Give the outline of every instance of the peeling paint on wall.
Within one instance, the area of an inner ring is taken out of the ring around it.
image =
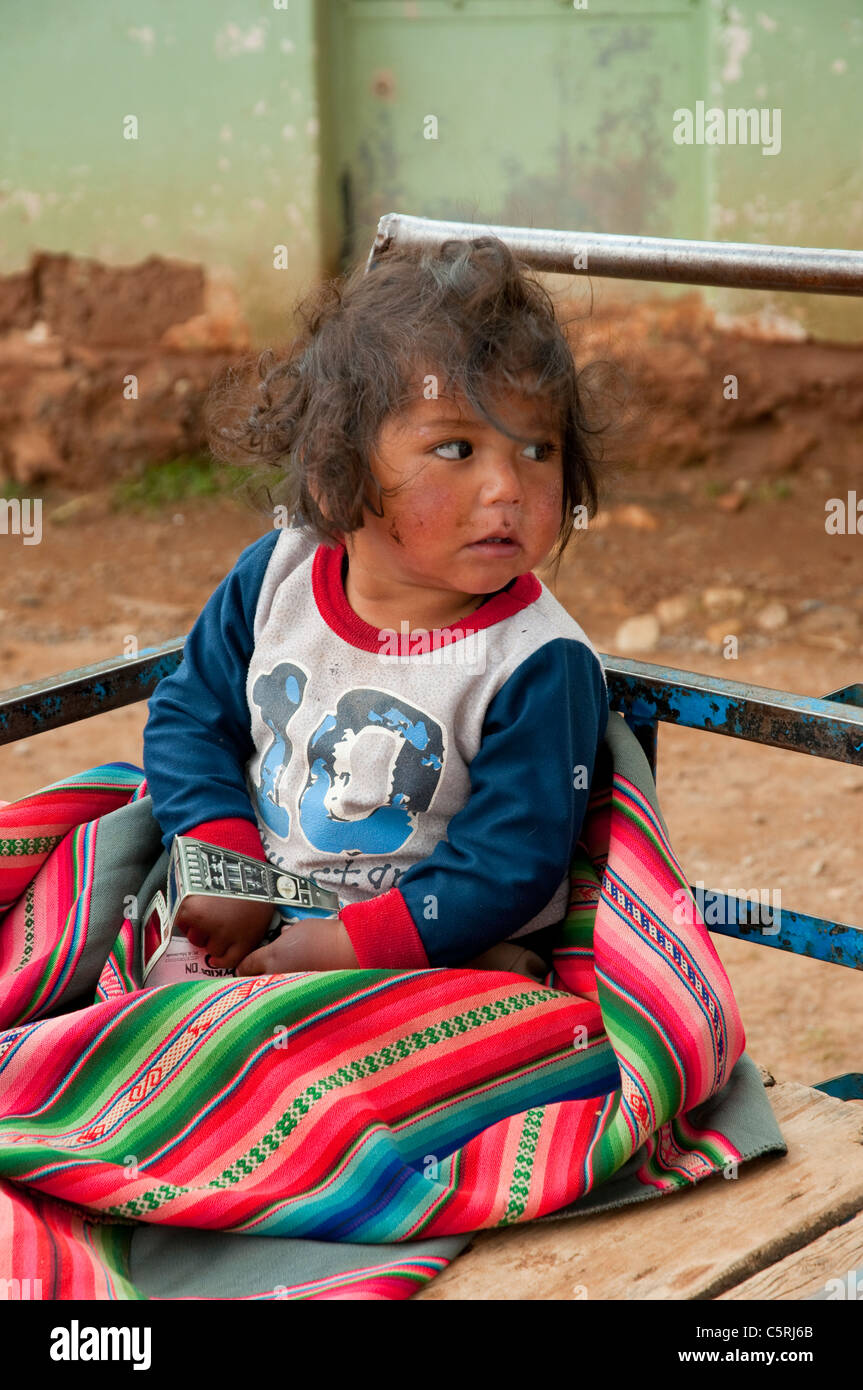
[[[729,83],[739,81],[743,76],[743,59],[750,50],[752,42],[751,32],[743,25],[741,12],[735,7],[731,7],[729,14],[731,20],[722,32],[722,41],[726,50],[726,60],[722,75],[722,82]]]
[[[734,240],[781,244],[854,248],[863,244],[863,166],[859,154],[859,131],[863,122],[863,84],[852,90],[848,77],[858,58],[848,36],[863,22],[852,14],[858,0],[821,0],[816,12],[800,0],[788,0],[779,18],[748,0],[740,3],[716,14],[715,33],[722,87],[716,104],[745,108],[769,106],[782,112],[783,132],[781,155],[757,168],[744,150],[720,146],[709,151],[715,219],[709,233],[722,237],[732,225]],[[769,302],[776,310],[797,314],[811,331],[840,339],[863,340],[859,299],[721,289],[705,292],[713,306],[732,312],[757,312]],[[732,223],[729,208],[738,214]]]
[[[230,22],[215,34],[214,41],[214,50],[220,58],[235,58],[245,54],[263,52],[266,41],[267,20],[261,23],[252,24],[245,33],[239,25]]]
[[[139,28],[130,28],[127,32],[129,38],[136,42],[140,43],[143,49],[144,56],[151,57],[155,47],[156,37],[155,32],[150,26],[144,26]]]

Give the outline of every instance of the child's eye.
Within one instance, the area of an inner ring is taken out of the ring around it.
[[[556,447],[552,441],[545,441],[547,442],[531,445],[527,445],[526,448],[540,450],[544,451],[539,461],[546,460],[554,455],[557,451]]]
[[[453,440],[446,442],[435,448],[434,452],[444,449],[459,448],[463,446],[470,452],[473,448],[468,440]],[[456,456],[452,455],[445,456],[451,458],[457,457],[462,459],[468,456],[464,453],[461,453]]]

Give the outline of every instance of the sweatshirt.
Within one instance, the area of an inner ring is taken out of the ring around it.
[[[373,628],[352,610],[345,595],[346,550],[320,542],[307,527],[276,529],[247,547],[206,604],[186,639],[181,666],[161,681],[150,699],[142,751],[148,790],[167,850],[176,834],[187,834],[305,875],[338,894],[342,919],[361,967],[420,968],[462,964],[499,942],[527,935],[566,917],[569,900],[569,867],[583,823],[597,751],[608,720],[607,685],[600,657],[579,625],[532,572],[519,575],[458,623],[428,632]]]

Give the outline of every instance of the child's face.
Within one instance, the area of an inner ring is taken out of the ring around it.
[[[425,399],[419,389],[415,400],[402,415],[388,417],[381,430],[371,468],[385,489],[398,486],[398,492],[383,497],[383,519],[366,509],[364,526],[348,538],[349,554],[382,580],[382,593],[387,581],[462,595],[491,593],[541,563],[556,541],[561,521],[563,482],[560,432],[549,424],[544,403],[513,391],[494,401],[495,412],[512,429],[532,439],[530,444],[509,438],[473,412],[463,395]],[[485,540],[491,536],[508,537],[502,542]]]

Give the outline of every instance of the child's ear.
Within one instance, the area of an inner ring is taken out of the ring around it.
[[[325,509],[322,505],[322,495],[319,488],[310,482],[308,485],[309,491],[314,500],[323,519],[329,523],[329,519]],[[345,537],[343,532],[334,530],[333,535],[337,542],[341,544],[345,544]]]
[[[322,516],[326,519],[326,511],[323,505],[322,498],[322,494],[316,483],[309,481],[307,485],[309,492]]]

